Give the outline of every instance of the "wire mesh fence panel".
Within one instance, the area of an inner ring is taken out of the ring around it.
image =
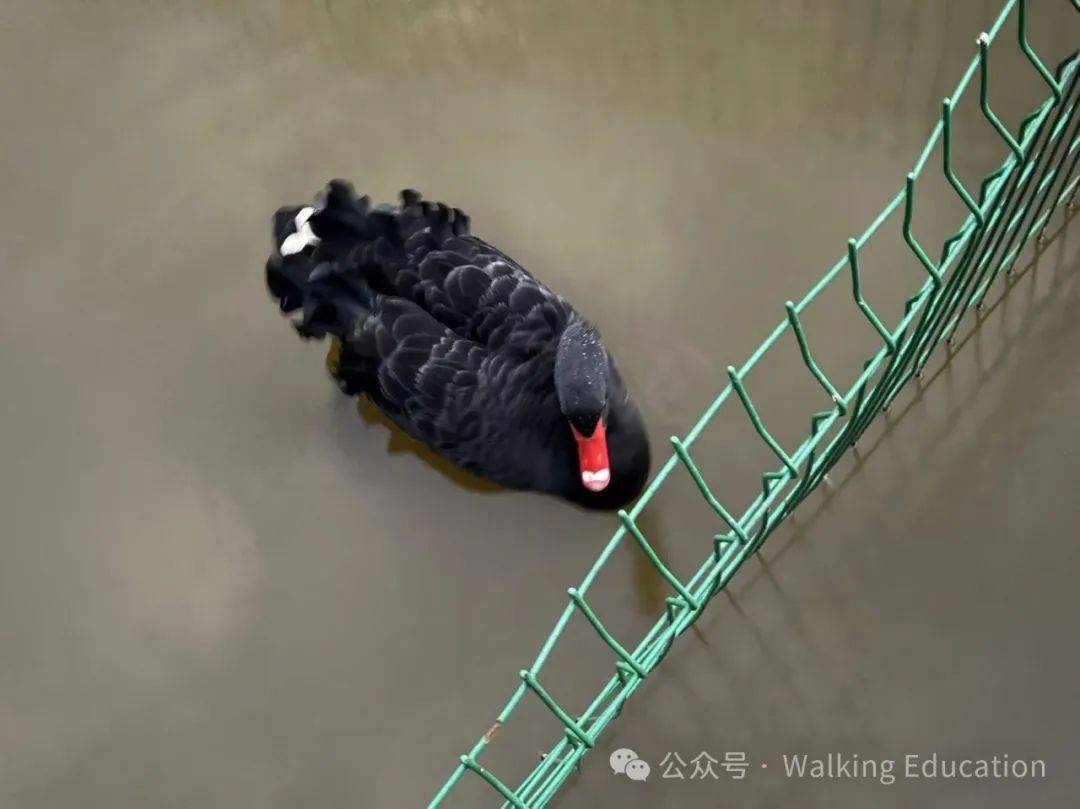
[[[1027,0],[1008,0],[990,30],[978,36],[976,53],[951,96],[943,101],[939,120],[902,187],[862,234],[848,241],[845,253],[799,302],[786,302],[786,315],[743,365],[726,369],[729,383],[683,438],[671,437],[672,453],[630,512],[620,511],[618,527],[578,586],[568,589],[568,603],[531,665],[519,672],[519,683],[492,727],[461,760],[428,807],[442,806],[466,774],[483,779],[503,806],[532,809],[546,806],[633,694],[742,565],[813,490],[913,376],[919,376],[937,346],[951,339],[965,313],[979,308],[993,281],[1010,270],[1031,239],[1040,240],[1051,215],[1062,205],[1072,206],[1080,180],[1077,169],[1080,158],[1080,55],[1074,53],[1055,68],[1049,68],[1029,42]],[[656,622],[632,648],[617,641],[589,600],[589,590],[619,544],[633,543],[671,591]],[[761,473],[758,494],[741,510],[719,500],[692,456],[693,445],[724,406],[740,408],[775,463]],[[778,443],[760,414],[745,381],[782,337],[794,342],[807,373],[832,407],[808,413],[809,431],[795,448]],[[639,523],[639,516],[663,487],[691,484],[717,519],[718,532],[708,540],[709,554],[690,578],[682,580],[665,565]],[[848,284],[855,313],[876,333],[880,344],[853,380],[830,379],[815,359],[815,348],[803,328],[801,315],[833,284]],[[574,615],[584,618],[611,655],[611,677],[583,711],[571,710],[551,695],[544,685],[544,666]],[[506,725],[523,699],[537,700],[563,728],[562,734],[525,779],[513,787],[484,767],[480,759],[498,729]],[[862,294],[861,251],[886,227],[897,227],[913,262],[925,275],[924,283],[903,305],[900,320],[890,325]],[[1017,48],[1046,89],[1046,98],[1012,131],[998,118],[989,102],[994,48]],[[983,122],[1000,139],[1003,161],[974,188],[967,187],[954,170],[954,158],[963,147],[952,123],[957,102],[968,92],[976,94]],[[966,219],[932,254],[914,233],[920,181],[937,171],[967,211]],[[1007,23],[1015,27],[1015,37],[1002,34]],[[1079,13],[1080,0],[1064,0]]]

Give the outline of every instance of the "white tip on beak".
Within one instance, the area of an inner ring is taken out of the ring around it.
[[[598,492],[604,489],[609,484],[611,475],[609,468],[604,468],[594,472],[588,471],[582,471],[581,476],[582,482],[585,487],[591,491]]]

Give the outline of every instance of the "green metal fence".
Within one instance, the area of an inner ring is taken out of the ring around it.
[[[934,349],[952,336],[965,312],[978,307],[999,273],[1008,273],[1027,242],[1040,236],[1054,210],[1064,202],[1071,207],[1079,182],[1080,116],[1076,114],[1080,57],[1076,53],[1051,72],[1028,42],[1026,0],[1008,0],[990,31],[977,39],[978,50],[952,96],[943,101],[941,117],[905,184],[860,237],[848,240],[847,252],[800,301],[786,303],[787,316],[739,369],[728,367],[729,383],[683,439],[671,438],[674,451],[630,512],[619,512],[620,525],[578,587],[568,589],[569,602],[530,668],[520,671],[520,682],[494,725],[504,726],[524,698],[537,698],[565,728],[565,732],[531,773],[514,789],[481,765],[479,758],[492,739],[490,731],[467,753],[428,807],[441,806],[462,776],[471,771],[490,785],[506,806],[527,809],[545,807],[630,697],[739,568],[810,493],[914,374],[919,376]],[[734,391],[759,437],[777,457],[778,467],[763,473],[761,491],[738,518],[717,500],[696,466],[689,450]],[[678,466],[683,466],[724,529],[712,539],[709,556],[688,581],[679,580],[658,556],[636,523],[639,515]],[[810,434],[790,453],[772,437],[742,383],[764,355],[790,330],[807,369],[833,405],[810,415]],[[610,634],[587,600],[590,588],[610,556],[629,536],[672,590],[664,614],[632,650],[624,647]],[[862,373],[842,390],[816,364],[799,317],[826,287],[849,274],[854,302],[883,344],[864,364]],[[614,675],[583,712],[568,711],[547,693],[541,680],[545,662],[576,611],[586,619],[613,654]],[[862,296],[859,252],[900,210],[900,230],[916,264],[927,276],[920,290],[905,302],[901,319],[890,329]],[[1016,20],[1016,44],[1049,90],[1046,100],[1013,133],[995,116],[988,99],[991,49],[1009,19]],[[1004,162],[982,180],[976,194],[966,188],[953,170],[953,108],[977,74],[981,113],[1003,143]],[[940,171],[969,212],[961,227],[943,243],[936,263],[911,231],[917,188],[932,154],[940,143],[943,159]],[[1079,12],[1080,0],[1066,0]]]

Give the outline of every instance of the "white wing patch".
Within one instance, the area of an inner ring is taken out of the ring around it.
[[[316,245],[320,243],[320,239],[315,235],[308,221],[314,212],[314,208],[310,206],[301,209],[296,215],[294,220],[297,231],[285,238],[281,245],[280,250],[281,256],[287,256],[300,252],[310,245]]]

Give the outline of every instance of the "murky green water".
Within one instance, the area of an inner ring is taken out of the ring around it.
[[[468,210],[477,233],[513,254],[599,324],[645,414],[659,455],[668,434],[683,432],[724,382],[723,368],[742,359],[897,189],[998,2],[608,2],[44,3],[21,0],[0,7],[1,209],[0,420],[0,794],[2,807],[411,807],[423,804],[494,717],[614,523],[541,496],[467,490],[358,415],[327,380],[319,347],[300,343],[273,311],[261,283],[271,212],[341,174],[384,200],[409,185]],[[735,582],[736,609],[719,600],[638,696],[557,804],[566,807],[737,805],[746,807],[1067,806],[1077,793],[1075,602],[1080,329],[1075,225],[1027,276],[830,498],[821,493]],[[782,753],[840,751],[868,756],[1006,754],[1047,760],[1048,779],[1031,783],[791,781],[779,774]],[[605,758],[623,745],[658,764],[665,753],[746,751],[755,766],[744,781],[634,783],[612,775]],[[768,456],[732,407],[699,446],[715,490],[734,505],[752,496]],[[596,594],[607,624],[628,641],[648,626],[667,592],[628,546],[617,553]],[[818,403],[793,348],[749,383],[775,436],[792,446]],[[679,572],[706,555],[714,526],[688,486],[674,486],[644,522]],[[875,343],[840,287],[805,324],[830,374],[847,379]],[[552,658],[548,686],[575,705],[610,676],[610,661],[581,622]],[[525,708],[485,759],[510,782],[522,776],[558,732],[541,708]],[[897,245],[865,258],[870,301],[890,313],[922,280]],[[1012,126],[1044,93],[1032,71],[1004,58],[995,64],[994,106]],[[1034,0],[1033,39],[1054,62],[1080,41],[1080,26],[1063,3]],[[967,109],[961,175],[971,184],[1002,152]],[[949,231],[963,208],[944,192],[921,208],[920,236],[928,245]],[[487,805],[491,795],[470,778],[453,806]]]

